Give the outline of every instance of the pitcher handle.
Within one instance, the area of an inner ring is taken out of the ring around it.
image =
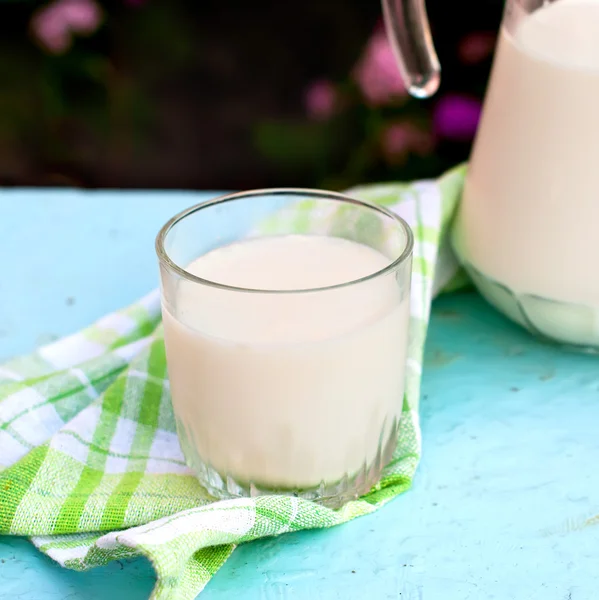
[[[405,83],[410,94],[418,98],[427,98],[433,95],[439,87],[441,70],[438,58],[433,43],[425,4],[425,0],[382,0],[383,11],[385,26]]]

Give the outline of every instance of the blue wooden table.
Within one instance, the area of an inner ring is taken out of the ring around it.
[[[361,600],[366,598],[404,600],[597,600],[599,589],[599,358],[565,353],[537,343],[486,306],[477,296],[465,294],[442,298],[434,306],[426,355],[421,409],[425,453],[413,489],[377,513],[332,530],[290,534],[241,546],[200,596],[206,600],[241,598],[245,600]],[[160,226],[175,212],[210,195],[185,193],[99,193],[12,191],[0,194],[0,361],[82,327],[103,314],[135,300],[158,284],[152,239]],[[0,538],[0,600],[135,600],[148,598],[153,582],[153,571],[143,559],[115,564],[87,573],[76,573],[58,568],[23,539]]]

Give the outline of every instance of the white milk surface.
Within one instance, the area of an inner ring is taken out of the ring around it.
[[[287,290],[285,294],[235,291],[180,280],[174,306],[163,306],[165,339],[173,403],[177,417],[200,458],[222,475],[230,475],[239,481],[274,487],[310,487],[351,475],[374,460],[381,442],[387,441],[391,427],[401,414],[410,304],[406,294],[402,295],[394,273],[333,290],[292,292],[344,283],[365,277],[389,265],[389,259],[370,247],[340,238],[302,235],[290,235],[244,240],[212,251],[190,263],[186,270],[198,277],[231,286],[265,290]]]

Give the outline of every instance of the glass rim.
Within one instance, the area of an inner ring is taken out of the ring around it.
[[[337,192],[307,188],[267,188],[250,190],[224,194],[189,207],[176,214],[164,224],[158,233],[155,240],[155,250],[160,263],[183,278],[191,282],[234,292],[269,294],[293,294],[319,292],[343,288],[373,280],[395,270],[411,256],[413,251],[414,239],[413,233],[409,225],[403,218],[382,206]],[[258,196],[276,196],[279,195],[302,195],[321,199],[348,203],[375,211],[394,221],[404,233],[406,237],[405,247],[397,258],[393,259],[391,263],[383,268],[357,279],[331,285],[312,288],[290,289],[263,289],[232,286],[196,276],[174,262],[167,253],[164,244],[168,233],[180,222],[191,215],[201,210],[229,202],[246,199]]]

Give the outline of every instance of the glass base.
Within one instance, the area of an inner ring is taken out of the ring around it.
[[[462,264],[481,294],[487,301],[510,319],[524,327],[539,339],[548,343],[557,344],[574,351],[594,354],[599,353],[599,309],[588,306],[565,302],[530,294],[517,293],[503,284],[496,281],[484,274],[466,261],[461,260]]]
[[[181,422],[177,418],[177,429],[180,443],[188,465],[195,473],[201,485],[213,496],[218,499],[228,499],[254,497],[266,495],[287,495],[317,502],[330,508],[338,508],[348,502],[368,493],[379,480],[384,467],[390,462],[397,444],[399,428],[399,420],[393,422],[386,443],[380,443],[376,456],[370,464],[366,464],[354,474],[346,476],[335,482],[322,482],[318,485],[310,488],[279,488],[253,482],[245,482],[230,475],[218,473],[215,469],[200,458],[194,446],[190,441]]]

